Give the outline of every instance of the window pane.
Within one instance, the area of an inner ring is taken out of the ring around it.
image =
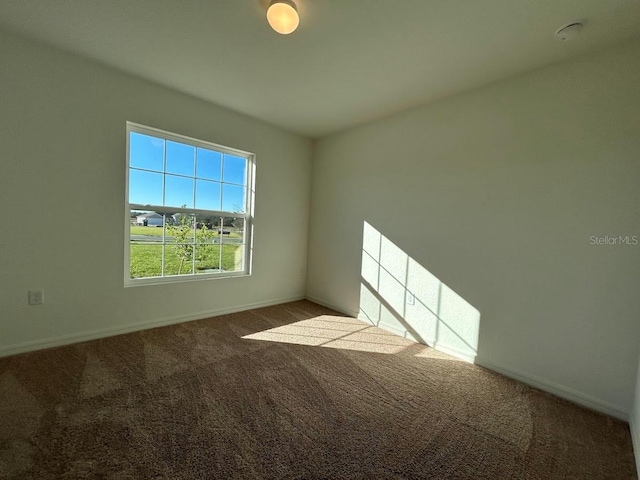
[[[130,169],[129,182],[129,203],[144,205],[162,205],[162,174]]]
[[[185,213],[177,213],[172,215],[167,214],[167,221],[165,237],[165,243],[174,243],[189,244],[194,243],[194,215]]]
[[[190,244],[174,244],[165,246],[165,264],[164,275],[178,275],[193,274],[193,265],[194,245]]]
[[[131,278],[156,277],[162,275],[162,245],[145,243],[136,243],[132,242],[130,248],[130,272]]]
[[[163,139],[130,131],[129,144],[129,155],[130,167],[159,171],[163,171],[164,153],[164,145],[165,141]]]
[[[195,147],[171,141],[167,141],[166,148],[167,153],[166,166],[166,172],[171,173],[192,176],[194,176]]]
[[[225,184],[223,184],[222,206],[222,210],[231,212],[242,213],[245,211],[245,188],[240,186]]]
[[[246,184],[246,169],[247,159],[226,154],[224,155],[223,182],[229,182],[244,185]]]
[[[215,235],[216,226],[219,225],[220,217],[212,214],[197,214],[196,216],[197,228],[211,233],[211,235]]]
[[[210,273],[219,270],[219,253],[220,247],[215,223],[219,222],[219,218],[205,215],[198,215],[196,218],[197,223],[195,253],[196,257],[196,273]]]
[[[245,227],[244,226],[245,223],[244,218],[224,217],[223,222],[224,222],[223,229],[225,233],[222,236],[222,242],[225,244],[234,244],[236,245],[244,243],[244,231]]]
[[[222,270],[230,272],[239,271],[244,271],[244,245],[222,245]]]
[[[221,210],[220,191],[221,183],[203,180],[196,180],[196,204],[195,208],[205,210]]]
[[[221,243],[221,238],[223,234],[222,231],[222,226],[223,222],[221,217],[212,217],[212,243],[217,244]]]
[[[165,180],[165,205],[167,206],[193,208],[194,206],[194,180],[191,178],[187,178],[170,175],[166,175]]]
[[[196,218],[198,227],[196,237],[196,264],[197,268],[196,273],[211,273],[213,270],[218,271],[220,267],[219,263],[220,259],[220,232],[221,218],[218,216],[203,214],[199,214]]]
[[[225,239],[230,236],[232,232],[231,231],[227,225],[223,222],[223,218],[220,223],[216,228],[216,232],[219,243],[227,243]]]
[[[221,179],[222,153],[202,148],[197,148],[197,170],[196,177],[220,181]]]
[[[162,242],[163,226],[163,217],[164,216],[152,211],[146,211],[130,210],[130,238],[132,242]]]
[[[214,245],[196,245],[196,273],[216,273],[220,272],[220,251],[221,245],[216,244]]]

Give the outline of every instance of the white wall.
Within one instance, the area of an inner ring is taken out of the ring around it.
[[[299,269],[306,266],[311,150],[310,141],[261,122],[58,51],[0,31],[0,203],[2,210],[0,243],[0,355],[96,335],[137,328],[149,322],[176,321],[249,306],[305,297],[305,279]],[[124,288],[124,239],[125,124],[127,120],[256,153],[257,170],[253,276],[240,278],[209,280],[170,285]],[[46,305],[28,307],[27,290],[44,288]]]
[[[640,471],[640,358],[639,358],[636,382],[635,385],[635,392],[632,410],[629,421],[631,434],[633,442],[637,470]]]
[[[624,419],[630,411],[634,389],[640,332],[639,245],[591,246],[590,235],[640,235],[640,45],[637,41],[571,62],[553,66],[322,139],[315,146],[312,186],[308,296],[353,314],[360,310],[362,226],[366,222],[480,312],[477,362]]]

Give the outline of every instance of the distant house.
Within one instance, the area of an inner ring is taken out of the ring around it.
[[[150,212],[143,214],[136,216],[136,225],[147,226],[163,226],[163,216],[155,212]]]

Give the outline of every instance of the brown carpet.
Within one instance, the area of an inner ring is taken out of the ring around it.
[[[314,304],[303,301],[0,359],[0,478],[31,479],[257,479],[621,479],[636,478],[630,435],[625,423],[579,407],[476,366],[470,365]]]

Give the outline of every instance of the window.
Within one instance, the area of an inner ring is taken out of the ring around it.
[[[127,122],[127,189],[125,257],[125,285],[171,282],[206,278],[246,275],[250,273],[250,254],[253,199],[254,156],[249,153]]]

